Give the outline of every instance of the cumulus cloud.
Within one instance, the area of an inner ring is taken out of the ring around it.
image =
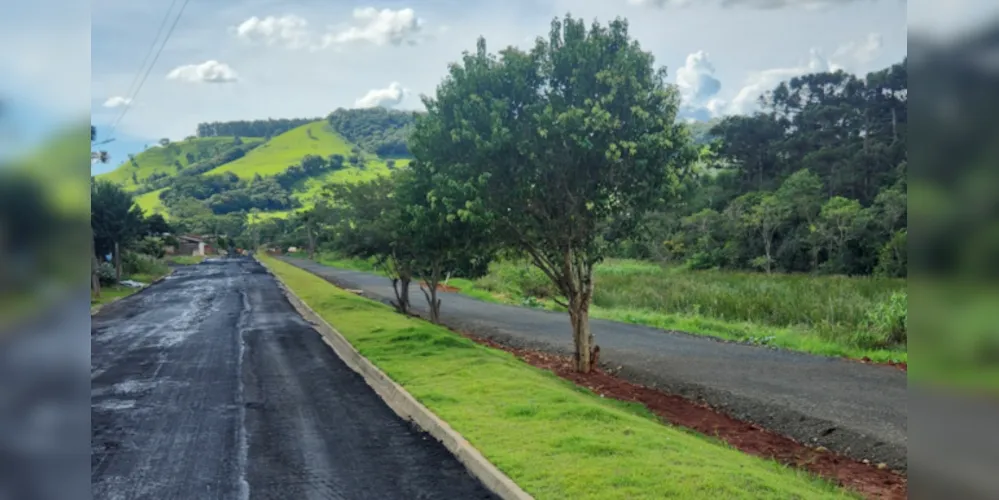
[[[327,34],[323,39],[323,45],[328,46],[338,44],[361,43],[367,43],[379,46],[386,45],[393,45],[398,46],[403,44],[416,45],[421,41],[421,33],[424,26],[424,21],[416,16],[415,11],[410,8],[395,10],[387,8],[381,10],[371,7],[358,8],[353,11],[353,24],[337,31]]]
[[[758,108],[758,97],[777,86],[780,82],[811,73],[842,70],[855,72],[871,62],[880,53],[882,46],[882,36],[872,32],[864,40],[846,43],[837,48],[831,56],[826,56],[821,49],[815,48],[810,49],[808,60],[792,66],[772,68],[754,72],[749,75],[732,99],[727,102],[718,100],[714,102],[715,114],[749,114]]]
[[[400,83],[396,82],[391,82],[387,88],[369,90],[364,96],[355,101],[355,106],[359,108],[392,107],[399,105],[410,91],[402,87]]]
[[[271,46],[277,45],[293,49],[304,48],[310,46],[312,35],[309,29],[308,23],[304,18],[291,14],[278,17],[272,16],[261,18],[254,16],[247,19],[237,26],[231,29],[238,38],[255,43],[261,43]]]
[[[234,70],[226,64],[213,60],[209,60],[200,64],[182,65],[170,71],[167,76],[168,79],[192,83],[232,83],[238,81],[238,76]]]
[[[108,99],[104,102],[103,106],[107,108],[116,108],[131,105],[131,99],[126,97],[118,96],[113,96]]]
[[[721,89],[721,81],[714,76],[715,68],[709,59],[709,55],[702,50],[688,55],[683,66],[677,70],[676,83],[681,95],[682,103],[679,116],[699,120],[709,120],[718,106],[719,101],[716,97]]]
[[[630,4],[634,5],[661,8],[681,8],[696,5],[712,4],[726,8],[746,7],[751,9],[768,10],[787,8],[819,9],[855,3],[862,0],[627,0]]]

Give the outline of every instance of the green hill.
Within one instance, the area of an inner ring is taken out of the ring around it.
[[[317,121],[290,130],[273,138],[238,160],[225,164],[207,172],[203,175],[215,175],[230,171],[243,179],[249,179],[258,174],[263,177],[276,175],[284,171],[291,165],[297,164],[306,155],[325,157],[336,154],[350,157],[355,146],[333,131],[325,121]]]
[[[158,145],[134,157],[138,167],[129,162],[102,176],[140,193],[136,197],[136,202],[146,214],[159,213],[170,218],[171,207],[185,206],[184,212],[191,214],[206,210],[220,214],[243,210],[257,212],[256,219],[286,218],[299,211],[311,208],[325,185],[359,182],[390,173],[393,168],[402,168],[410,162],[409,158],[382,158],[345,139],[324,120],[317,120],[285,131],[275,130],[278,135],[266,139],[242,137],[244,143],[257,145],[240,158],[230,154],[235,146],[235,137],[219,137],[193,138],[163,147]],[[226,122],[212,125],[221,130],[228,126],[236,132],[243,132],[256,122]],[[304,166],[303,158],[313,156],[322,159],[320,168]],[[332,162],[338,154],[342,159],[342,166],[334,167]],[[204,209],[192,209],[191,202],[203,205]]]

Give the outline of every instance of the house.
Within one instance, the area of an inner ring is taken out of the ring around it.
[[[172,252],[178,255],[190,255],[199,256],[212,255],[218,253],[211,245],[207,243],[200,237],[189,235],[181,235],[177,237],[180,245]]]

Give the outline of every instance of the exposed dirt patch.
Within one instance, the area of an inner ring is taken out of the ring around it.
[[[458,288],[443,284],[444,283],[437,283],[437,291],[450,292],[457,292],[461,290]],[[429,285],[424,281],[420,281],[419,284],[420,288],[429,289]]]
[[[875,362],[866,356],[856,361],[859,361],[866,364],[877,364],[895,367],[903,371],[907,372],[907,363],[903,362],[890,361],[884,362]]]
[[[774,460],[787,465],[803,469],[833,481],[870,499],[898,500],[907,498],[907,478],[891,470],[851,459],[820,448],[810,448],[791,439],[765,430],[753,424],[737,420],[715,411],[708,406],[695,403],[678,396],[671,395],[626,381],[598,368],[587,374],[576,373],[573,368],[571,358],[528,349],[510,347],[493,341],[462,333],[465,337],[484,345],[509,352],[534,366],[546,370],[606,397],[642,404],[671,424],[695,430],[703,434],[716,437],[745,453]]]

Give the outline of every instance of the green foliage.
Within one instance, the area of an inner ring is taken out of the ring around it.
[[[155,258],[160,259],[164,257],[165,253],[164,243],[162,239],[157,237],[150,237],[148,236],[138,241],[133,248],[139,253],[151,256]]]
[[[171,143],[168,147],[156,146],[136,155],[127,163],[108,173],[99,175],[98,178],[112,181],[131,191],[157,189],[165,185],[160,185],[151,189],[144,185],[176,176],[191,168],[190,164],[212,159],[232,147],[232,137],[212,137]],[[178,171],[174,163],[181,159],[186,159],[189,166]],[[256,138],[252,144],[259,144],[260,140]],[[196,162],[190,160],[196,158]]]
[[[685,169],[693,158],[683,127],[674,123],[680,97],[666,82],[666,71],[655,68],[652,57],[630,39],[626,21],[617,19],[605,27],[595,23],[588,31],[584,22],[567,16],[564,21],[554,20],[549,40],[539,39],[530,53],[508,48],[497,57],[487,53],[484,39],[479,40],[476,54],[466,54],[462,62],[453,66],[434,97],[425,99],[428,116],[418,121],[409,144],[417,158],[430,160],[451,182],[441,188],[474,193],[461,215],[493,218],[499,240],[528,254],[572,301],[589,292],[590,269],[604,256],[607,240],[625,238],[635,233],[642,214],[668,197],[678,171]]]
[[[413,113],[376,107],[365,109],[337,109],[328,116],[327,120],[334,130],[350,141],[361,146],[365,150],[383,157],[398,157],[411,155],[407,146],[407,140],[417,116]]]
[[[116,275],[114,266],[109,262],[101,260],[98,265],[97,272],[100,283],[103,286],[107,286],[117,284]]]
[[[122,266],[123,272],[127,275],[135,275],[139,274],[143,275],[154,276],[162,275],[167,273],[169,269],[158,257],[138,252],[125,252],[122,256]]]
[[[874,349],[898,346],[905,346],[907,342],[907,294],[903,291],[892,293],[888,300],[878,304],[868,312],[864,328],[856,333],[853,338],[853,342],[860,347]]]
[[[116,242],[122,250],[141,235],[145,229],[143,216],[140,208],[134,204],[133,197],[116,184],[106,180],[94,179],[91,184],[91,226],[93,233],[95,252],[99,257],[113,252]]]
[[[278,119],[201,123],[197,125],[197,137],[208,137],[235,136],[237,140],[241,137],[258,138],[270,138],[284,133],[290,130],[319,120],[319,118],[308,118],[304,119]]]

